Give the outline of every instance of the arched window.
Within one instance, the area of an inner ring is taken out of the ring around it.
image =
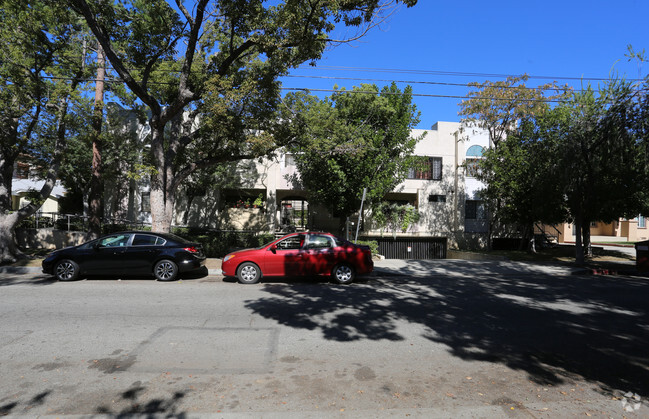
[[[466,155],[468,157],[482,157],[484,152],[484,147],[483,147],[479,145],[474,145],[468,148]]]

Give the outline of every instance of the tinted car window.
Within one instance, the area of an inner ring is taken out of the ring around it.
[[[317,249],[328,248],[333,247],[332,242],[329,236],[317,235],[310,235],[307,247],[311,249]]]
[[[337,247],[342,246],[346,246],[348,242],[345,240],[338,237],[334,237],[335,246]]]
[[[103,247],[121,247],[126,246],[131,236],[130,234],[122,234],[118,235],[114,235],[106,237],[100,240],[99,245]]]
[[[132,244],[134,246],[152,246],[157,245],[159,246],[164,245],[165,242],[164,239],[154,236],[149,235],[135,234]]]
[[[302,244],[303,239],[303,235],[299,235],[295,236],[292,236],[285,239],[277,243],[277,248],[280,249],[284,250],[295,249],[300,249]]]

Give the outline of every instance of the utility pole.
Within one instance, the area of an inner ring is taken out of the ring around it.
[[[94,106],[94,111],[92,121],[92,136],[93,140],[92,145],[92,170],[89,197],[89,209],[90,215],[88,236],[89,240],[101,236],[101,222],[103,215],[103,185],[101,159],[102,146],[101,133],[103,117],[104,97],[105,63],[105,57],[103,49],[99,43],[97,51],[97,73]]]

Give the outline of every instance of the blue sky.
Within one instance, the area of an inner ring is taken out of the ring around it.
[[[492,75],[519,75],[525,73],[535,77],[528,81],[528,86],[554,81],[580,87],[582,78],[607,78],[612,70],[633,79],[638,78],[638,63],[629,63],[625,56],[629,43],[636,51],[649,50],[649,34],[647,22],[649,15],[649,0],[590,0],[505,1],[457,0],[453,1],[419,0],[419,4],[411,8],[402,7],[379,28],[372,30],[369,35],[351,45],[342,45],[328,51],[313,69],[305,65],[291,73],[297,77],[283,79],[284,87],[319,89],[332,89],[334,85],[349,88],[364,82],[382,86],[396,79],[400,88],[410,83],[415,94],[426,95],[412,98],[422,114],[418,128],[429,128],[437,121],[458,121],[459,99],[434,97],[429,95],[465,96],[468,87],[442,85],[433,83],[465,84],[473,81],[498,80],[503,79]],[[642,77],[649,73],[649,62],[642,66]]]

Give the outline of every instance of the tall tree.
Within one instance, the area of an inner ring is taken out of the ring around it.
[[[469,98],[461,102],[459,114],[464,117],[462,121],[465,125],[470,126],[474,125],[486,129],[489,134],[490,147],[496,155],[500,146],[508,137],[518,132],[523,121],[532,119],[543,114],[549,108],[548,101],[565,96],[568,87],[560,88],[554,83],[546,84],[531,88],[526,86],[525,82],[530,78],[526,75],[520,76],[509,76],[503,81],[476,83],[469,83],[475,90],[468,94]],[[506,188],[494,189],[497,183],[492,183],[490,191],[483,198],[489,211],[487,246],[491,249],[493,235],[501,222],[511,218],[511,213],[502,201],[501,196],[514,191]],[[496,160],[496,166],[483,170],[483,176],[499,176],[499,173],[489,173],[485,170],[498,169]],[[556,91],[555,95],[545,95],[548,90]]]
[[[60,3],[48,1],[32,1],[2,0],[0,11],[0,143],[0,262],[13,261],[22,256],[15,243],[14,230],[18,223],[38,210],[53,188],[70,127],[70,106],[75,102],[87,69],[84,62],[83,39],[83,28]],[[27,205],[11,213],[11,186],[13,165],[20,154],[38,159],[46,172],[43,176],[46,181],[37,196]]]
[[[178,187],[196,169],[224,162],[250,158],[268,151],[270,135],[274,133],[276,142],[283,131],[274,130],[273,113],[279,98],[278,76],[305,62],[319,59],[327,45],[338,42],[329,36],[339,23],[358,28],[360,36],[373,26],[397,3],[414,6],[417,0],[398,0],[286,1],[274,2],[230,0],[196,0],[190,7],[186,1],[175,0],[173,6],[162,0],[136,0],[113,2],[86,0],[69,0],[69,4],[83,16],[102,46],[111,65],[131,91],[150,108],[151,152],[154,174],[151,180],[151,208],[154,230],[169,231]],[[268,135],[261,139],[251,130],[263,130]]]
[[[347,217],[358,210],[363,191],[367,187],[367,202],[377,202],[403,180],[414,162],[413,151],[420,138],[411,138],[410,131],[419,121],[419,113],[412,101],[412,90],[407,86],[402,93],[394,83],[379,90],[377,86],[364,84],[349,91],[339,90],[323,101],[300,93],[287,97],[286,103],[295,113],[294,120],[298,118],[303,129],[296,143],[288,149],[294,154],[299,174],[297,179],[308,193],[309,199],[324,205],[340,215],[341,227]]]
[[[631,84],[622,80],[610,80],[597,93],[590,87],[580,92],[575,92],[571,100],[559,107],[567,109],[567,118],[556,128],[561,134],[557,158],[563,171],[565,186],[562,192],[577,230],[576,260],[583,264],[584,258],[592,255],[590,243],[590,222],[611,222],[623,217],[633,218],[647,208],[646,167],[640,158],[643,154],[641,149],[642,139],[635,127],[637,123],[639,110],[637,96]]]
[[[500,202],[498,214],[499,221],[508,226],[518,226],[521,232],[521,248],[527,243],[528,250],[535,251],[534,240],[534,225],[539,222],[553,224],[561,222],[567,218],[567,211],[563,195],[557,192],[561,190],[564,174],[558,167],[554,150],[556,140],[548,135],[548,131],[538,127],[548,124],[557,113],[549,110],[533,119],[521,121],[517,130],[501,141],[498,149],[493,148],[486,151],[480,165],[477,178],[485,184],[479,195],[488,202]],[[541,139],[541,132],[545,135]]]

